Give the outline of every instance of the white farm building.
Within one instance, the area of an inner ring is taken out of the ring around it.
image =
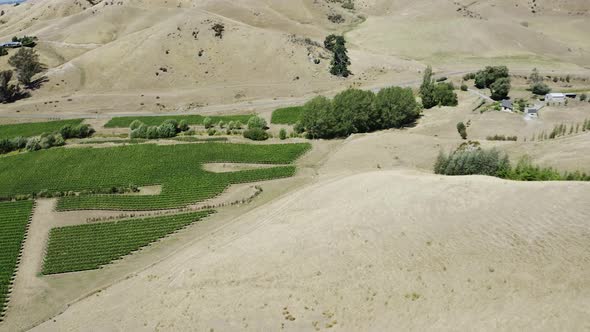
[[[545,96],[545,101],[548,102],[553,102],[560,103],[565,102],[566,99],[566,95],[563,93],[550,93]]]

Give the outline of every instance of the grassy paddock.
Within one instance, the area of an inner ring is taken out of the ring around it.
[[[44,133],[51,133],[57,131],[66,125],[70,125],[75,126],[81,123],[84,119],[75,119],[73,120],[65,120],[45,122],[27,123],[0,125],[0,139],[8,138],[8,139],[20,136],[25,137],[29,137],[36,136],[40,135]]]
[[[0,203],[0,320],[1,322],[9,298],[9,294],[15,272],[18,265],[20,253],[25,236],[33,206],[33,201],[21,201],[19,202],[6,202]]]
[[[201,143],[161,146],[149,144],[132,145],[109,148],[93,148],[57,149],[40,151],[0,158],[0,198],[10,198],[43,192],[55,196],[69,195],[58,200],[58,209],[65,210],[98,209],[109,210],[155,210],[182,207],[214,197],[222,192],[231,184],[253,182],[292,176],[295,172],[295,166],[289,165],[310,148],[310,144],[257,145],[218,143]],[[222,173],[207,172],[200,165],[211,162],[256,163],[277,164],[277,167]],[[162,185],[161,195],[118,195],[112,194],[92,195],[93,192],[102,192],[106,189],[128,188],[132,186],[148,186],[151,185]],[[78,196],[72,196],[73,192],[83,192]]]
[[[280,124],[293,125],[297,123],[300,119],[302,115],[303,111],[303,106],[297,106],[293,107],[281,108],[276,110],[272,113],[271,124]]]
[[[43,268],[44,275],[97,269],[133,252],[210,215],[212,210],[203,211],[139,219],[133,219],[102,223],[77,225],[51,229],[47,251]]]
[[[186,115],[182,116],[161,116],[139,117],[135,116],[127,117],[115,117],[105,124],[105,128],[125,128],[130,126],[133,121],[138,120],[149,126],[156,126],[161,124],[166,120],[173,119],[179,122],[183,120],[187,121],[189,125],[202,125],[204,119],[208,117],[211,118],[213,124],[218,124],[221,120],[227,123],[231,121],[241,121],[244,125],[252,115],[236,115],[214,116],[190,115]]]

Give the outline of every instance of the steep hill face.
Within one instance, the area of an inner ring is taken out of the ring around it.
[[[212,89],[219,93],[214,99],[209,92],[196,92],[204,102],[233,102],[255,97],[278,97],[299,96],[351,85],[393,81],[395,75],[414,75],[428,63],[453,70],[493,63],[504,63],[520,68],[536,67],[578,69],[590,60],[590,34],[589,4],[585,1],[571,0],[552,1],[540,0],[463,1],[353,0],[354,9],[345,0],[303,0],[289,1],[267,0],[183,0],[172,2],[164,0],[32,0],[17,6],[4,6],[0,34],[5,41],[15,35],[36,35],[41,38],[38,47],[44,62],[50,66],[49,81],[35,96],[129,92],[136,95],[157,91]],[[329,33],[345,33],[349,42],[354,76],[344,82],[328,74],[330,55],[320,44]],[[222,38],[215,36],[212,26],[219,23],[226,27]]]

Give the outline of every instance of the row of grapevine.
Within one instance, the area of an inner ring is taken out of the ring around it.
[[[25,137],[29,137],[36,136],[40,135],[44,133],[50,133],[58,131],[61,128],[66,125],[70,125],[75,126],[79,124],[84,120],[80,119],[75,119],[73,120],[65,120],[44,122],[24,123],[14,124],[0,125],[0,139],[9,139],[20,136]]]
[[[296,106],[294,107],[289,107],[277,109],[272,113],[271,122],[272,124],[276,124],[293,125],[300,121],[302,117],[303,113],[303,106]]]
[[[0,203],[0,321],[2,321],[9,298],[12,285],[20,259],[23,244],[26,237],[33,207],[33,201],[24,201],[20,202],[6,202]]]
[[[220,194],[231,184],[244,183],[289,177],[295,173],[296,168],[292,166],[277,167],[225,173],[196,172],[195,175],[170,179],[163,184],[161,193],[157,195],[147,195],[143,196],[133,195],[90,195],[63,197],[58,201],[57,210],[62,211],[101,209],[126,211],[147,210],[157,210],[183,207],[198,202],[215,197]]]
[[[149,144],[124,146],[109,148],[88,148],[54,149],[0,158],[0,199],[13,198],[19,195],[33,195],[42,191],[59,196],[65,193],[70,193],[134,186],[162,185],[163,192],[160,198],[136,196],[95,196],[65,197],[60,204],[60,208],[65,209],[95,207],[100,208],[108,208],[110,203],[118,201],[113,207],[128,210],[133,209],[133,204],[138,204],[144,208],[154,204],[153,208],[165,208],[172,207],[171,203],[158,203],[157,200],[181,202],[177,206],[181,206],[215,196],[221,192],[230,184],[278,178],[292,175],[295,170],[293,166],[283,166],[290,164],[310,148],[310,144],[294,144],[260,145],[215,143],[158,146]],[[277,164],[276,168],[220,174],[205,171],[201,165],[213,162]],[[97,203],[103,206],[90,206]]]
[[[164,237],[208,216],[215,211],[208,210],[202,211],[140,219],[130,219],[111,222],[62,227],[51,230],[42,273],[46,275],[97,269],[134,252]]]
[[[128,128],[133,121],[138,120],[149,126],[154,126],[159,125],[166,120],[173,119],[178,122],[185,120],[190,125],[202,125],[205,118],[209,117],[214,125],[222,121],[226,123],[233,121],[239,121],[244,124],[254,115],[233,115],[213,116],[191,115],[181,115],[179,116],[152,116],[140,117],[136,116],[126,117],[115,117],[105,124],[105,128]]]

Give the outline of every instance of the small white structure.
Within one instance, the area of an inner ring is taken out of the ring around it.
[[[532,118],[538,118],[538,109],[536,108],[528,108],[525,113],[527,117]]]
[[[566,99],[566,95],[563,93],[550,93],[545,96],[545,101],[547,102],[564,103]]]
[[[503,111],[508,112],[513,112],[513,108],[514,109],[512,101],[508,100],[502,100],[501,105],[502,112]]]
[[[0,44],[0,48],[17,48],[22,47],[22,43],[20,42],[8,42]]]

